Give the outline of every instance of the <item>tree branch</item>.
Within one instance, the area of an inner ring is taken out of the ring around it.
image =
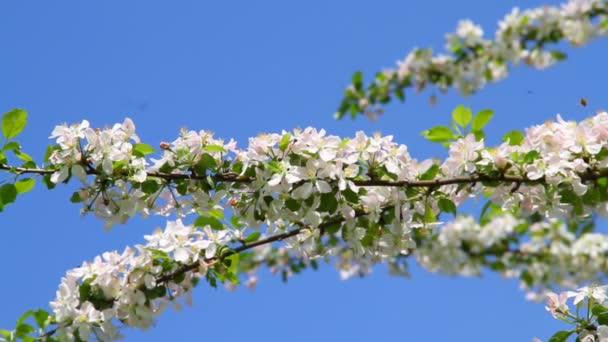
[[[357,186],[406,187],[433,187],[449,185],[468,184],[473,184],[481,182],[496,182],[511,183],[536,184],[546,184],[546,178],[531,179],[526,176],[522,176],[502,174],[493,175],[481,174],[473,174],[469,176],[446,177],[429,180],[406,180],[398,181],[371,179],[367,180],[353,179],[347,179]],[[151,178],[158,178],[169,181],[174,180],[205,180],[210,176],[215,182],[240,183],[246,184],[253,182],[255,178],[239,175],[231,172],[212,175],[198,175],[190,173],[165,173],[153,171],[147,171],[147,176]],[[52,174],[57,171],[38,168],[26,168],[13,166],[4,164],[0,164],[0,170],[4,170],[18,174],[30,174],[47,175]],[[602,177],[608,177],[608,168],[600,171],[590,170],[578,174],[582,182],[596,180]],[[87,175],[100,175],[99,172],[93,169],[86,169]]]

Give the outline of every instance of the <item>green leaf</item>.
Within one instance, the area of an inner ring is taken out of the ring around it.
[[[456,204],[455,206],[454,202],[446,198],[443,198],[439,199],[438,204],[439,209],[443,212],[451,213],[456,216],[457,211]]]
[[[435,164],[434,164],[430,167],[421,175],[419,179],[422,180],[431,180],[435,178],[438,173],[440,169],[439,165]]]
[[[549,342],[566,342],[569,336],[573,334],[575,332],[573,331],[569,331],[563,330],[555,333],[548,341]]]
[[[472,124],[471,130],[472,132],[476,132],[481,131],[493,116],[494,114],[493,110],[489,109],[483,109],[477,113],[473,119]]]
[[[27,335],[27,334],[31,333],[35,331],[35,329],[32,325],[23,323],[16,325],[15,334],[15,336],[18,337],[25,339]]]
[[[289,132],[286,132],[282,137],[279,143],[279,148],[281,151],[285,151],[290,143],[291,135]]]
[[[463,105],[459,105],[453,110],[452,115],[452,119],[458,124],[462,127],[466,127],[470,122],[472,118],[472,112],[470,108],[466,107]]]
[[[520,279],[529,287],[534,283],[534,279],[530,272],[528,270],[524,270],[520,275]]]
[[[160,184],[156,181],[152,179],[148,179],[142,183],[141,186],[142,191],[147,194],[152,194],[157,192],[160,187]]]
[[[363,75],[361,71],[357,71],[353,74],[352,79],[352,83],[355,89],[357,90],[361,90],[363,86]]]
[[[200,160],[198,164],[197,165],[198,167],[202,167],[204,169],[212,169],[218,166],[217,165],[215,158],[210,155],[211,154],[206,153],[202,155]],[[204,173],[204,170],[203,172],[200,173]]]
[[[223,219],[224,217],[224,213],[222,210],[218,209],[209,209],[207,212],[210,216],[215,218],[218,219]]]
[[[230,219],[230,221],[234,227],[238,228],[242,228],[243,226],[243,225],[240,221],[239,216],[233,215],[232,215]]]
[[[26,321],[25,320],[33,314],[33,310],[28,310],[22,314],[17,320],[16,325],[18,326],[22,324]]]
[[[21,147],[19,143],[15,141],[9,141],[11,142],[7,142],[2,149],[4,151],[13,150],[19,150]]]
[[[89,299],[91,295],[91,286],[89,281],[86,281],[80,285],[79,288],[79,298],[81,302],[83,302]]]
[[[14,185],[17,191],[17,193],[24,193],[31,190],[34,187],[35,183],[35,179],[33,178],[24,178],[17,180]]]
[[[19,150],[14,150],[14,153],[16,157],[22,160],[27,162],[29,161],[33,161],[33,159],[31,156],[24,152]]]
[[[158,298],[165,296],[167,293],[167,287],[163,285],[161,285],[149,290],[148,294],[149,294],[151,299]],[[180,277],[175,277],[177,278],[173,279],[177,282],[175,283],[179,283],[184,280],[182,279],[178,282],[178,281]]]
[[[78,191],[75,191],[70,198],[70,202],[74,203],[78,203],[82,202],[82,200]]]
[[[226,152],[225,148],[224,147],[220,145],[216,145],[210,144],[211,145],[206,145],[203,147],[206,151],[213,152]]]
[[[341,223],[333,223],[324,227],[324,230],[326,233],[333,234],[337,233],[338,231],[341,227]]]
[[[200,216],[194,221],[194,225],[198,227],[203,227],[208,225],[212,227],[213,229],[222,230],[224,229],[224,226],[222,222],[216,218],[207,216]]]
[[[338,206],[338,202],[336,199],[335,195],[332,193],[325,193],[321,195],[321,201],[318,209],[316,209],[320,212],[334,213],[337,210]]]
[[[18,193],[17,189],[14,184],[5,184],[1,187],[0,188],[0,203],[4,204],[5,205],[14,202],[16,198]]]
[[[608,308],[605,307],[599,304],[595,304],[592,309],[592,313],[596,316],[600,325],[608,325]]]
[[[148,154],[156,152],[155,151],[155,149],[151,146],[147,144],[143,143],[138,143],[134,145],[133,146],[133,154],[139,157],[142,157]]]
[[[561,51],[557,50],[551,50],[550,53],[553,58],[558,61],[561,61],[566,59],[567,58],[567,54]]]
[[[273,160],[265,164],[269,167],[267,168],[274,173],[281,173],[283,172],[283,168],[281,163],[279,161]]]
[[[2,132],[5,138],[9,139],[19,134],[23,129],[26,125],[27,121],[27,112],[24,110],[19,108],[15,108],[4,114],[2,118],[2,125],[1,123]]]
[[[540,153],[539,152],[535,150],[531,150],[524,155],[523,159],[524,163],[529,164],[533,163],[534,161],[540,157]]]
[[[434,212],[433,211],[432,207],[428,202],[425,209],[424,219],[424,223],[432,223],[436,222],[436,216]]]
[[[50,174],[47,174],[42,177],[42,182],[46,185],[48,190],[54,189],[56,186],[57,185],[50,180],[51,176]]]
[[[445,126],[435,126],[431,128],[422,132],[421,135],[427,139],[433,142],[444,142],[456,139],[456,137],[449,127]]]
[[[483,131],[474,131],[473,133],[475,137],[476,142],[477,141],[480,141],[485,138],[485,135]]]
[[[44,328],[46,326],[47,320],[50,315],[48,312],[42,309],[38,309],[33,312],[33,315],[38,327]]]
[[[406,101],[405,100],[405,94],[403,88],[399,87],[398,87],[394,89],[395,96],[402,102]]]
[[[256,241],[260,238],[261,234],[261,232],[259,231],[255,231],[251,233],[243,240],[248,243]]]
[[[300,209],[301,207],[301,203],[294,199],[290,198],[285,201],[285,206],[290,210],[294,212]]]
[[[232,282],[234,283],[238,283],[240,282],[236,274],[238,274],[238,267],[240,255],[237,253],[235,253],[223,259],[225,263],[228,267],[226,274],[226,278]]]
[[[521,131],[517,130],[512,130],[508,132],[503,136],[503,142],[505,142],[509,141],[509,145],[513,146],[520,145],[522,142],[525,136],[524,135]]]
[[[355,204],[359,203],[359,197],[358,193],[355,192],[349,188],[347,188],[341,192],[342,196],[349,202]]]

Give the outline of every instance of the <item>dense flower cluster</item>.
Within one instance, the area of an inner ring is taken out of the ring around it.
[[[116,222],[115,215],[123,221],[138,212],[166,215],[176,209],[181,215],[210,213],[214,223],[223,226],[224,210],[233,214],[232,225],[256,228],[264,224],[279,230],[287,226],[317,227],[326,221],[338,218],[349,236],[361,235],[359,227],[367,230],[381,221],[395,227],[392,232],[402,239],[410,229],[432,225],[446,203],[458,205],[470,197],[490,193],[492,201],[501,205],[504,211],[517,211],[525,216],[536,214],[546,217],[586,217],[593,209],[605,214],[608,201],[605,194],[608,172],[608,113],[601,112],[579,123],[558,119],[528,128],[526,134],[495,147],[487,147],[471,134],[455,141],[449,147],[449,156],[441,163],[434,158],[419,162],[411,157],[406,146],[393,142],[392,137],[368,136],[359,131],[354,137],[343,139],[312,128],[277,134],[266,134],[251,138],[247,149],[237,149],[234,141],[226,143],[207,132],[184,132],[182,137],[165,146],[162,156],[149,162],[138,156],[137,150],[126,148],[121,155],[112,153],[112,167],[100,166],[107,159],[91,156],[104,147],[98,137],[107,131],[98,131],[83,144],[77,130],[64,126],[56,128],[58,144],[49,161],[54,172],[50,180],[57,182],[66,178],[62,175],[67,169],[84,181],[85,187],[77,192],[79,201],[112,224]],[[135,160],[141,165],[151,164],[142,177],[133,178],[132,172],[124,169]],[[403,249],[386,240],[384,245],[394,245],[397,251],[373,253],[398,254]],[[59,159],[58,155],[75,155],[80,157]],[[91,182],[82,172],[94,176]],[[118,123],[113,129],[122,129]]]
[[[522,287],[535,291],[527,293],[530,299],[542,298],[547,289],[557,285],[564,287],[573,288],[584,282],[591,281],[601,282],[605,279],[608,266],[608,235],[601,233],[572,230],[562,221],[552,219],[531,224],[510,214],[491,216],[484,225],[478,223],[470,216],[460,216],[439,229],[432,238],[423,242],[415,252],[418,262],[427,269],[434,272],[438,271],[450,274],[473,275],[480,274],[483,266],[488,266],[508,277],[516,277],[522,279]]]
[[[177,306],[176,299],[186,295],[186,303],[190,303],[190,291],[200,276],[206,274],[207,264],[216,253],[218,247],[229,243],[230,237],[226,232],[220,235],[185,224],[179,221],[168,221],[165,231],[159,230],[145,237],[147,244],[125,249],[123,253],[107,252],[93,260],[67,272],[61,283],[55,300],[49,303],[55,314],[58,327],[57,336],[63,340],[88,340],[91,334],[101,341],[112,340],[119,338],[117,322],[133,327],[148,328],[153,322],[153,318],[161,313],[171,300]],[[198,267],[179,272],[184,266],[199,263]]]
[[[522,62],[540,69],[545,68],[566,57],[560,50],[547,50],[549,44],[565,41],[575,46],[583,45],[593,38],[608,35],[608,2],[601,0],[571,0],[560,7],[546,6],[520,11],[517,7],[499,23],[493,40],[484,38],[482,28],[469,20],[463,20],[459,22],[455,32],[446,34],[446,49],[449,54],[434,55],[432,49],[417,48],[410,52],[404,60],[398,62],[397,68],[385,70],[377,74],[373,82],[364,90],[360,73],[355,76],[353,84],[347,88],[346,96],[336,114],[339,118],[349,111],[354,115],[361,112],[373,117],[382,110],[378,103],[388,102],[393,95],[404,99],[404,88],[411,87],[419,91],[425,89],[428,84],[435,84],[443,93],[453,86],[466,96],[480,89],[487,83],[501,80],[507,76],[510,65],[516,65]]]
[[[129,120],[104,130],[90,129],[87,124],[57,126],[52,137],[58,140],[49,160],[50,180],[57,183],[75,175],[85,186],[75,193],[84,206],[111,224],[128,219],[136,213],[165,215],[196,216],[193,225],[183,225],[180,220],[169,223],[165,231],[146,236],[147,245],[107,254],[66,273],[53,305],[60,336],[70,339],[76,334],[83,339],[93,332],[111,338],[117,337],[115,322],[145,328],[169,301],[186,294],[200,276],[209,277],[208,263],[224,259],[222,250],[237,250],[241,245],[254,252],[240,265],[248,265],[219,280],[237,283],[239,273],[247,273],[254,284],[254,271],[260,264],[279,265],[279,260],[308,260],[334,256],[342,277],[369,272],[371,266],[383,260],[396,261],[412,255],[428,270],[462,274],[478,274],[485,265],[511,277],[519,277],[525,286],[541,293],[554,285],[574,287],[582,281],[601,280],[607,263],[608,236],[597,232],[573,230],[558,218],[583,221],[593,212],[605,213],[608,200],[608,113],[602,112],[580,123],[566,121],[561,118],[531,128],[496,147],[486,147],[483,140],[468,135],[450,144],[448,157],[442,162],[432,159],[419,162],[410,156],[406,146],[392,142],[392,137],[368,136],[360,132],[352,138],[340,138],[312,128],[250,138],[248,148],[238,149],[234,141],[225,142],[208,132],[184,131],[174,142],[161,144],[162,154],[157,158],[143,158],[152,148],[136,140],[134,124]],[[458,216],[443,226],[439,216],[453,213],[467,198],[488,194],[492,209],[479,223],[467,216]],[[258,244],[283,240],[282,255],[276,255],[273,248],[253,248]]]

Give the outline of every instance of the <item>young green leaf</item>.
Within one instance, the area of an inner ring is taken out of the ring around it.
[[[436,164],[434,164],[426,170],[419,178],[421,180],[430,180],[434,179],[437,175],[440,169],[440,166]]]
[[[508,132],[503,136],[503,142],[509,142],[509,145],[513,146],[520,145],[524,139],[524,135],[521,131],[517,130],[512,130]]]
[[[477,113],[473,119],[472,124],[471,130],[472,132],[476,132],[481,131],[493,116],[494,114],[493,110],[487,109],[483,109]]]
[[[472,113],[471,109],[462,105],[459,105],[453,110],[452,115],[452,119],[458,124],[462,127],[466,127],[470,122],[472,118]]]
[[[436,222],[436,216],[430,204],[427,204],[425,210],[424,219],[424,223],[432,223]]]
[[[217,219],[223,219],[224,217],[224,213],[222,210],[218,209],[209,209],[207,212],[208,215]]]
[[[548,341],[549,342],[566,342],[569,336],[573,334],[574,332],[575,331],[570,331],[562,330],[564,331],[559,331],[552,336]]]
[[[33,161],[33,159],[31,156],[26,153],[19,150],[14,150],[14,152],[15,156],[24,161],[29,162]]]
[[[133,152],[136,156],[141,157],[142,157],[148,154],[155,152],[155,149],[151,146],[147,144],[143,143],[138,143],[134,145],[133,146]]]
[[[352,82],[355,89],[358,90],[362,89],[363,85],[363,75],[361,71],[357,71],[353,74],[352,78]]]
[[[213,152],[226,152],[225,148],[223,146],[219,145],[206,145],[203,147],[206,151]]]
[[[44,328],[47,324],[47,320],[50,315],[48,312],[42,309],[38,309],[33,312],[33,315],[38,326],[42,328]]]
[[[222,222],[216,218],[212,217],[204,216],[199,216],[194,222],[194,226],[199,227],[203,227],[207,225],[211,226],[214,229],[219,230],[223,230],[224,226]]]
[[[564,52],[557,50],[551,50],[550,53],[553,58],[557,61],[561,61],[567,58],[566,52],[565,54]]]
[[[19,143],[15,141],[11,141],[9,142],[8,142],[3,146],[2,151],[15,150],[19,150],[21,147]]]
[[[259,231],[255,231],[251,233],[243,240],[247,243],[253,242],[258,240],[261,235],[261,232]]]
[[[433,142],[444,142],[452,140],[456,138],[454,134],[449,127],[445,126],[435,126],[431,128],[422,132],[421,135],[427,139]]]
[[[291,134],[288,132],[283,135],[279,143],[279,149],[284,152],[287,148],[289,144],[291,138]]]
[[[35,183],[35,179],[33,178],[23,178],[15,182],[15,187],[17,191],[17,193],[22,193],[26,192],[30,190],[34,187]]]
[[[17,135],[22,131],[25,126],[27,122],[27,113],[25,110],[18,108],[14,108],[2,116],[2,122],[1,126],[4,137],[8,139],[12,138]]]

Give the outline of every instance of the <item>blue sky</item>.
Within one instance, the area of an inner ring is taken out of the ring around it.
[[[489,143],[497,143],[504,132],[541,122],[560,113],[568,119],[581,119],[607,106],[605,96],[607,42],[595,41],[583,48],[567,48],[568,61],[541,72],[524,67],[516,69],[509,78],[465,99],[452,91],[432,107],[427,102],[429,93],[409,94],[406,104],[392,104],[376,123],[365,119],[336,121],[331,117],[354,70],[363,70],[368,76],[384,67],[391,67],[413,47],[431,46],[442,50],[445,33],[453,30],[459,19],[470,18],[483,25],[486,34],[493,32],[497,21],[514,6],[532,7],[557,1],[398,1],[248,1],[109,1],[0,2],[0,40],[5,48],[0,57],[0,112],[17,106],[29,110],[29,124],[20,139],[25,149],[40,161],[54,124],[88,119],[97,127],[120,121],[127,115],[135,121],[140,137],[151,144],[174,139],[181,127],[211,130],[224,137],[237,139],[242,147],[250,135],[312,125],[340,135],[351,135],[358,130],[395,135],[395,140],[408,145],[412,154],[419,159],[444,154],[440,147],[426,143],[418,133],[434,125],[447,123],[453,106],[463,103],[477,109],[492,108],[497,112],[488,127]],[[210,340],[289,341],[402,341],[530,341],[534,335],[546,339],[555,331],[566,326],[552,319],[541,304],[526,301],[516,282],[488,273],[482,278],[456,278],[430,274],[412,264],[412,279],[393,278],[380,266],[369,278],[341,281],[332,265],[324,265],[318,272],[308,271],[285,284],[265,272],[255,292],[240,288],[235,292],[199,286],[194,293],[194,306],[177,313],[170,308],[150,332],[126,330],[127,341]],[[100,253],[143,241],[142,236],[163,223],[162,219],[138,219],[105,233],[99,219],[79,216],[79,207],[70,203],[71,185],[48,191],[41,185],[0,214],[0,293],[0,327],[9,328],[25,309],[48,306],[65,271]],[[588,99],[588,108],[579,106],[580,96]]]

